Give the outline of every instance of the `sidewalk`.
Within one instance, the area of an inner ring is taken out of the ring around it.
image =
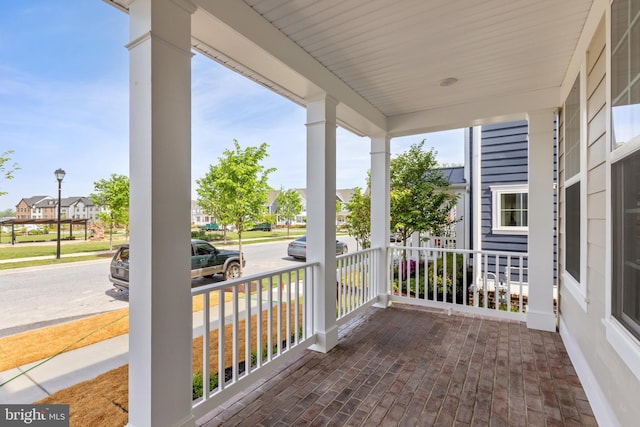
[[[37,260],[56,259],[55,255],[45,255],[43,256],[38,256],[21,258],[5,259],[0,260],[0,264],[19,262],[32,261]],[[110,254],[115,251],[97,251],[95,252],[81,252],[69,254],[61,254],[61,258],[66,258],[86,256],[96,256],[106,254]]]

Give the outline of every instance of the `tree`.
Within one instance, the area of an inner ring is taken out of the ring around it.
[[[391,228],[400,233],[405,246],[409,236],[415,232],[429,232],[433,234],[441,234],[451,222],[448,215],[450,210],[455,204],[457,196],[448,193],[448,182],[438,167],[434,150],[423,151],[424,139],[418,144],[412,145],[408,151],[392,159],[390,163],[390,206]]]
[[[0,218],[7,217],[14,217],[16,214],[15,210],[10,208],[9,209],[5,209],[7,210],[0,211]]]
[[[5,180],[9,180],[14,178],[14,172],[20,169],[16,162],[11,165],[6,164],[11,160],[11,156],[15,151],[9,150],[0,154],[0,180],[4,179]],[[7,193],[0,190],[0,196],[7,194]]]
[[[290,227],[291,221],[301,212],[303,207],[301,198],[298,192],[292,189],[287,190],[285,191],[281,188],[280,194],[276,197],[277,209],[278,215],[286,221],[287,231],[287,237],[289,237]]]
[[[97,216],[101,221],[109,227],[109,246],[112,251],[113,229],[115,225],[125,225],[128,231],[129,215],[129,178],[123,175],[113,174],[109,179],[104,179],[94,182],[94,192],[89,195],[90,200],[97,206],[106,208],[108,211],[98,213]]]
[[[238,234],[239,248],[241,258],[240,265],[240,272],[242,275],[242,232],[264,218],[266,213],[265,205],[270,188],[267,183],[268,175],[273,172],[274,168],[267,169],[260,163],[268,156],[266,143],[262,143],[259,147],[249,147],[242,149],[238,141],[234,139],[234,149],[226,149],[216,165],[210,165],[209,170],[203,178],[196,180],[199,205],[204,209],[210,209],[216,218],[225,224],[233,224]]]
[[[346,208],[349,212],[346,219],[346,227],[349,235],[355,238],[357,243],[364,249],[370,248],[371,222],[371,214],[370,216],[371,202],[370,195],[364,194],[359,187],[357,187],[350,201],[346,204]]]

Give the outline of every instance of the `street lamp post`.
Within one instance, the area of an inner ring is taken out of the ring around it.
[[[57,244],[56,259],[60,259],[60,252],[61,230],[61,183],[65,176],[65,171],[59,168],[54,173],[58,182],[58,194],[57,217]]]

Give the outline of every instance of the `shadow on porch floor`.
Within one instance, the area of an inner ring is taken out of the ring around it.
[[[290,365],[201,420],[207,426],[225,425],[270,426],[308,425],[383,426],[489,426],[597,426],[596,422],[580,382],[569,359],[559,334],[529,330],[524,323],[444,313],[415,307],[395,305],[387,310],[372,308],[340,329],[340,344],[326,355],[308,351]]]

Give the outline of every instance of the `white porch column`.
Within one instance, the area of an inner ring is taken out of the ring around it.
[[[378,300],[376,307],[387,307],[389,303],[388,275],[386,257],[386,249],[389,243],[390,221],[390,150],[390,138],[386,135],[380,135],[371,137],[371,248],[380,248],[382,256],[375,272]]]
[[[337,101],[326,94],[319,99],[312,100],[307,105],[307,261],[321,263],[316,270],[314,296],[315,303],[314,324],[319,341],[310,348],[316,351],[327,352],[338,344],[338,333],[336,319],[336,224],[336,113]]]
[[[529,188],[528,199],[529,216],[528,261],[528,278],[529,282],[528,293],[527,324],[528,328],[550,331],[556,331],[556,317],[553,311],[553,228],[554,222],[553,205],[554,125],[555,111],[548,109],[528,113],[528,148],[529,152],[528,171]]]
[[[189,0],[132,0],[130,5],[130,108],[130,210],[132,261],[130,273],[129,385],[129,426],[195,426],[191,411],[191,363],[192,320],[190,285],[190,245],[191,69],[191,14],[197,9]]]

